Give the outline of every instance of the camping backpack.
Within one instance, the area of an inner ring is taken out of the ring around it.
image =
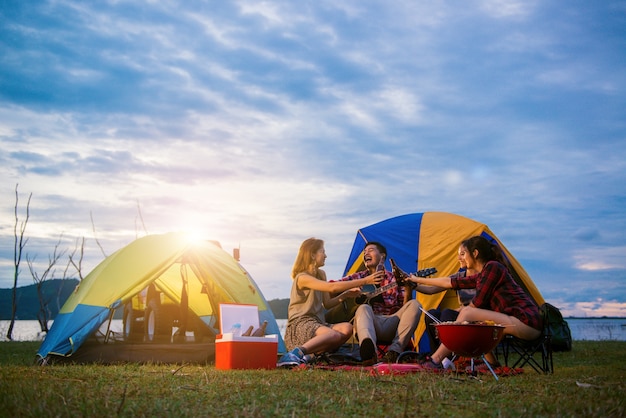
[[[540,306],[540,313],[544,322],[544,328],[551,336],[551,346],[553,351],[571,351],[572,347],[572,341],[571,332],[568,324],[564,319],[558,308],[548,303],[545,303]]]

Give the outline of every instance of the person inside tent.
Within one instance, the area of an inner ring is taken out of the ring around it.
[[[464,256],[467,268],[477,270],[476,274],[464,277],[446,277],[425,279],[411,275],[406,279],[418,284],[424,284],[455,289],[476,288],[476,295],[470,305],[461,308],[457,319],[458,323],[489,320],[505,326],[504,333],[526,340],[533,340],[541,336],[542,321],[538,306],[515,281],[510,275],[499,247],[481,236],[474,236],[462,242],[461,246],[465,249]],[[442,360],[452,352],[441,343],[429,360],[423,363],[424,368],[437,369],[442,368]]]
[[[382,359],[386,363],[395,363],[402,352],[406,350],[416,330],[421,313],[419,302],[412,298],[413,294],[408,284],[400,284],[392,287],[381,295],[359,306],[355,312],[354,321],[356,334],[359,340],[360,357],[364,364],[372,364],[378,361],[378,354],[377,345],[379,341],[390,342],[386,352]],[[368,242],[364,249],[363,259],[366,269],[340,279],[344,281],[354,281],[375,274],[380,264],[381,268],[387,255],[386,249],[380,242]],[[386,271],[383,266],[384,280],[380,283],[381,287],[396,283],[396,279],[391,271]]]
[[[353,335],[353,328],[351,324],[346,322],[331,325],[325,322],[325,310],[333,307],[342,302],[347,298],[353,298],[361,294],[359,287],[368,284],[379,284],[383,278],[383,272],[375,272],[353,281],[347,282],[336,281],[328,282],[325,271],[320,268],[324,266],[327,257],[324,246],[324,241],[316,238],[309,238],[302,243],[292,269],[292,285],[288,310],[288,321],[285,333],[285,343],[289,351],[280,358],[277,367],[292,367],[305,363],[310,355],[319,354],[337,349]],[[331,293],[338,295],[331,298]]]

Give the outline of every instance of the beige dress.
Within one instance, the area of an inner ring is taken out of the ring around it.
[[[299,273],[293,281],[290,297],[290,302],[288,310],[288,322],[285,333],[285,341],[287,349],[291,350],[302,345],[314,337],[317,329],[322,326],[330,326],[324,321],[325,310],[323,306],[323,292],[310,289],[301,289],[297,286],[300,277],[305,273]],[[318,270],[318,279],[326,281],[325,273],[321,270]]]

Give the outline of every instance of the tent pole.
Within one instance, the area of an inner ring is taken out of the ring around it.
[[[110,331],[111,324],[114,312],[114,310],[112,309],[110,309],[109,317],[108,321],[107,328],[104,339],[104,343],[107,344],[109,339]]]

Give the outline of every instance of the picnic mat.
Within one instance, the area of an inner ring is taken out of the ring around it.
[[[315,362],[311,364],[302,364],[294,370],[311,369],[316,369],[342,371],[354,371],[367,372],[372,375],[399,375],[424,372],[428,373],[449,374],[471,374],[471,360],[467,358],[460,358],[454,361],[456,370],[446,369],[448,370],[427,368],[418,363],[380,363],[369,366],[365,366],[349,362],[343,363]],[[518,368],[514,369],[506,366],[496,366],[493,371],[499,376],[513,376],[523,373],[523,368]],[[475,361],[475,365],[474,370],[476,374],[484,375],[485,374],[491,375],[490,371],[482,361]]]

